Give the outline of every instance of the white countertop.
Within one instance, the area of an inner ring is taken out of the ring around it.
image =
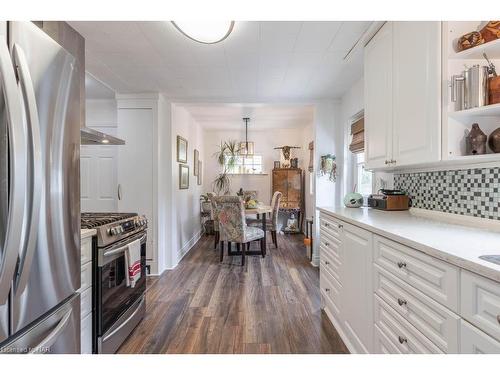
[[[94,229],[81,229],[81,239],[82,239],[96,235],[97,231]]]
[[[454,224],[412,214],[408,211],[382,211],[369,208],[318,207],[318,209],[339,219],[393,240],[460,267],[500,282],[500,266],[480,259],[479,255],[500,255],[500,232],[486,229],[482,229]]]

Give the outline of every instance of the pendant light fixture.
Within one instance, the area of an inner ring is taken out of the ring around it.
[[[254,153],[254,143],[248,141],[248,123],[250,120],[250,118],[246,117],[242,119],[245,123],[245,140],[244,142],[240,142],[239,149],[239,154],[243,156],[252,156]]]
[[[191,40],[204,44],[213,44],[221,42],[227,38],[233,30],[235,22],[233,21],[170,21],[178,31]]]

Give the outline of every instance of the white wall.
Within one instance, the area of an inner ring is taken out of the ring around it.
[[[167,207],[171,214],[171,224],[169,228],[170,243],[172,250],[170,254],[171,258],[167,268],[174,268],[182,258],[197,241],[200,237],[201,233],[200,214],[200,195],[204,192],[203,185],[198,185],[196,177],[193,175],[194,171],[193,165],[194,153],[195,148],[199,151],[200,157],[203,163],[203,172],[207,171],[207,167],[204,156],[204,137],[203,130],[184,107],[173,104],[171,111],[171,170],[170,170],[172,198],[169,207]],[[176,157],[176,140],[177,134],[188,140],[188,160],[187,165],[189,165],[189,189],[179,189],[179,164]]]
[[[309,157],[307,152],[307,159],[304,158],[304,147],[307,147],[304,141],[304,128],[295,128],[293,129],[283,129],[257,130],[251,131],[249,128],[248,137],[249,141],[254,142],[255,150],[255,154],[263,156],[264,173],[267,175],[231,175],[231,191],[234,195],[241,187],[245,190],[254,190],[258,191],[258,200],[265,202],[270,202],[272,196],[271,192],[272,188],[272,171],[274,161],[280,160],[281,150],[274,150],[274,147],[286,145],[302,147],[299,149],[292,150],[292,157],[299,157],[299,167],[307,169]],[[217,151],[221,141],[234,140],[241,141],[245,139],[245,132],[242,125],[241,129],[235,130],[205,130],[205,137],[204,141],[205,147],[204,157],[205,173],[203,188],[205,192],[213,191],[212,183],[216,177],[221,171],[221,169],[213,155]],[[306,128],[308,124],[304,124]],[[313,139],[307,138],[309,141]]]
[[[339,116],[340,106],[338,102],[333,101],[316,102],[314,119],[315,137],[314,153],[315,157],[314,163],[315,175],[315,203],[316,207],[327,206],[334,206],[340,203],[340,193],[341,177],[335,182],[330,181],[328,176],[320,176],[319,172],[320,160],[320,155],[331,154],[336,155],[337,167],[337,172],[338,176],[342,176],[343,170],[343,148],[344,146],[342,129],[339,124]],[[312,262],[315,266],[319,264],[319,250],[318,241],[314,241],[313,257]],[[319,238],[319,211],[315,211],[314,228],[315,238]]]
[[[351,139],[350,132],[351,118],[364,109],[364,81],[361,77],[343,96],[341,99],[341,127],[344,133],[344,144],[346,145],[344,149],[344,159],[343,168],[345,172],[342,177],[341,192],[340,197],[353,190],[355,182],[354,170],[355,166],[355,155],[347,149]],[[384,179],[387,183],[388,189],[393,187],[393,173],[376,172],[373,177],[374,179],[374,191],[377,191],[380,187],[380,178]]]

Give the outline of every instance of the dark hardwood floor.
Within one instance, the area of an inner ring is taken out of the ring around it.
[[[248,256],[246,266],[240,267],[241,256],[229,257],[225,255],[223,263],[219,263],[219,252],[213,249],[213,236],[204,236],[186,256],[174,270],[168,271],[158,278],[152,279],[147,292],[147,315],[120,349],[118,353],[347,353],[347,349],[320,306],[319,271],[310,265],[306,257],[301,235],[278,235],[279,249],[275,249],[268,236],[268,251],[265,260],[258,256]],[[252,249],[259,246],[254,242]]]

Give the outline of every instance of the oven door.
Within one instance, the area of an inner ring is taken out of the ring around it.
[[[146,288],[146,246],[147,236],[145,231],[137,234],[105,248],[98,248],[98,262],[96,282],[95,284],[97,288],[96,294],[97,336],[103,336],[124,313],[138,300],[144,295]],[[125,252],[127,244],[137,239],[141,239],[141,276],[134,288],[127,287],[126,283],[125,266]]]

